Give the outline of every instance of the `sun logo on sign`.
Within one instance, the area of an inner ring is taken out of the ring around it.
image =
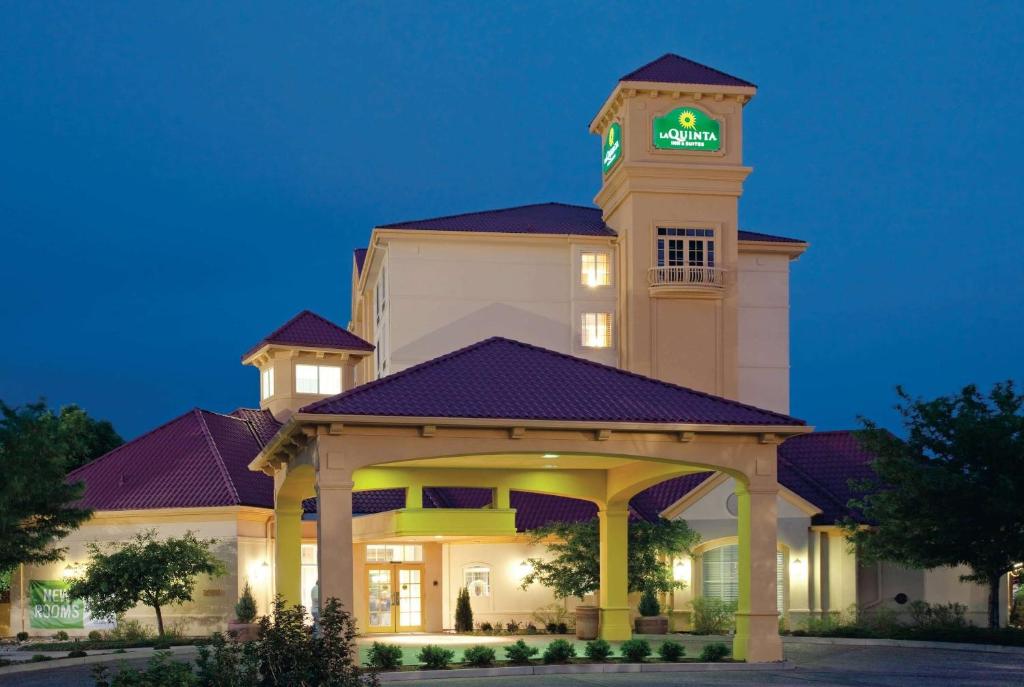
[[[608,130],[607,142],[609,146],[613,144],[615,139],[615,135],[614,126]]]
[[[680,126],[686,129],[695,129],[696,125],[696,115],[691,111],[686,110],[681,113],[678,119]]]

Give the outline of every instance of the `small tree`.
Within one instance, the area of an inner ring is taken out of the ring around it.
[[[642,594],[638,606],[638,613],[644,617],[655,617],[661,614],[660,604],[654,591],[650,589],[645,589]]]
[[[464,587],[458,592],[455,616],[455,630],[458,632],[471,632],[473,629],[473,615],[468,588]]]
[[[164,635],[162,609],[166,606],[191,601],[197,578],[201,573],[212,577],[224,574],[223,564],[209,551],[215,540],[200,540],[190,531],[180,538],[157,539],[155,529],[138,534],[127,542],[114,544],[103,547],[95,543],[88,546],[90,557],[83,577],[72,581],[69,587],[70,596],[83,599],[94,616],[108,618],[127,612],[139,603],[152,607],[155,611],[159,635]]]
[[[247,580],[244,585],[242,593],[235,606],[235,615],[239,623],[251,623],[255,618],[257,614],[257,609],[255,600]]]
[[[599,525],[596,520],[572,523],[558,522],[530,531],[534,543],[546,542],[547,550],[553,557],[549,560],[531,558],[526,561],[531,571],[523,578],[522,589],[535,582],[550,588],[557,598],[576,597],[581,599],[586,595],[597,591],[600,586],[600,571],[599,567],[600,545]],[[675,580],[668,561],[682,553],[688,553],[700,541],[700,535],[689,528],[685,521],[661,519],[655,523],[642,521],[629,523],[628,568],[628,588],[630,592],[641,591],[666,592],[683,587],[683,583]]]
[[[910,398],[901,388],[896,388],[901,401],[898,407],[908,435],[903,440],[864,418],[861,441],[877,457],[872,465],[876,477],[852,485],[865,495],[849,503],[873,526],[865,527],[850,518],[844,523],[848,538],[856,547],[859,555],[866,560],[889,560],[914,568],[967,565],[972,571],[960,579],[989,585],[988,624],[998,628],[1000,578],[1024,558],[1024,445],[1024,396],[1016,393],[1012,382],[997,383],[985,397],[971,384],[957,394],[928,401]]]

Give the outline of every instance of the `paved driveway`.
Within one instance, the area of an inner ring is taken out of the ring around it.
[[[662,687],[677,685],[758,685],[818,687],[831,685],[857,687],[923,687],[937,685],[958,685],[967,687],[1024,686],[1024,659],[1021,655],[905,648],[813,645],[787,645],[787,657],[798,666],[792,670],[770,670],[751,672],[571,675],[474,679],[450,679],[442,681],[405,682],[400,684],[428,687],[520,687],[527,685],[553,685],[569,687],[607,687],[635,685],[655,685]],[[88,666],[49,669],[44,671],[0,676],[0,685],[24,687],[92,687]]]

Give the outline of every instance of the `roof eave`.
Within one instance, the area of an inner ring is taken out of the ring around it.
[[[631,97],[640,91],[651,92],[660,95],[667,95],[671,97],[678,97],[683,94],[718,95],[729,96],[737,98],[741,104],[745,104],[756,95],[757,88],[753,86],[723,85],[639,81],[620,81],[606,99],[589,125],[589,131],[594,134],[603,133],[604,127],[603,123],[610,110],[614,108],[623,97]]]
[[[778,253],[787,255],[794,260],[798,258],[810,247],[810,243],[806,242],[778,241],[770,241],[750,240],[738,239],[739,248],[748,252],[771,253]]]
[[[319,347],[297,344],[265,343],[241,357],[241,365],[254,365],[257,358],[270,353],[272,349],[293,350],[304,352],[328,354],[359,358],[368,356],[373,353],[373,349],[353,348]]]

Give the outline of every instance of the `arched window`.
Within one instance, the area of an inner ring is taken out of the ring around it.
[[[483,565],[472,565],[464,568],[464,585],[468,590],[471,598],[490,596],[490,567]]]
[[[702,565],[701,592],[703,596],[718,598],[729,602],[738,601],[739,592],[738,585],[738,546],[734,544],[718,547],[705,551],[702,557]],[[777,551],[777,608],[781,613],[784,609],[784,559],[782,551]]]

